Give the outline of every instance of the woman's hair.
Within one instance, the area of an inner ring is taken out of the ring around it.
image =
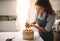
[[[50,14],[54,14],[55,16],[55,11],[53,10],[51,5],[49,1],[50,0],[37,0],[35,4],[36,5],[37,5],[41,6],[45,8],[45,12],[49,13]]]

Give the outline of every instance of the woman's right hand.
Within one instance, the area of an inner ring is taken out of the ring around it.
[[[27,29],[28,27],[29,29],[30,25],[27,21],[25,25]]]
[[[26,21],[25,27],[28,28],[36,24],[36,22],[31,23],[31,24],[27,22]]]

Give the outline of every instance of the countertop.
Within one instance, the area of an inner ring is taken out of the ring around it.
[[[11,41],[43,41],[43,39],[39,36],[38,32],[34,32],[34,40],[24,40],[23,37],[22,32],[0,32],[0,41],[6,41],[6,39],[10,38],[8,39],[13,38],[15,38]]]

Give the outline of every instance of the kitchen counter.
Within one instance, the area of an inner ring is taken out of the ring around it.
[[[6,39],[11,38],[15,37],[14,38],[12,41],[43,41],[41,37],[39,36],[38,32],[34,32],[34,40],[24,40],[23,37],[22,32],[0,32],[0,41],[6,41]]]

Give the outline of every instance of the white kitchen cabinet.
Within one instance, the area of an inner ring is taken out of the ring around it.
[[[16,0],[0,0],[0,31],[4,32],[5,31],[9,32],[9,31],[18,31],[18,28],[16,24],[17,24],[17,20],[15,20],[13,19],[14,17],[17,19],[17,17],[14,16],[18,16],[16,15]],[[13,19],[13,20],[12,19]]]
[[[0,15],[16,15],[16,0],[15,1],[9,0],[4,0],[6,1],[2,0],[4,1],[0,1]]]
[[[2,30],[3,32],[8,31],[18,31],[17,27],[16,26],[16,21],[2,21]]]

